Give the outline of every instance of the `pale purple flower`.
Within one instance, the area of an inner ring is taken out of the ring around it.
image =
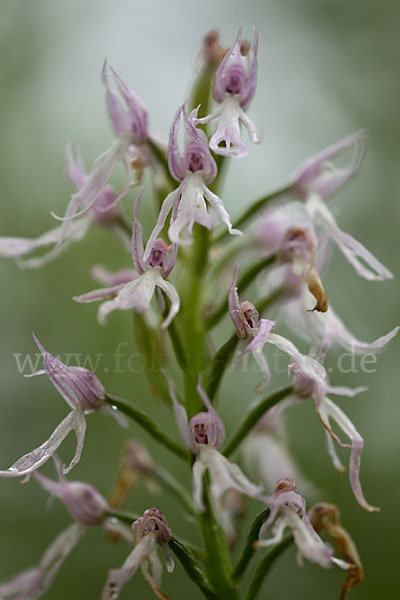
[[[267,251],[267,255],[277,254],[278,264],[283,263],[290,265],[293,275],[300,280],[305,282],[316,301],[314,308],[308,310],[326,312],[328,305],[326,294],[317,269],[317,259],[318,241],[311,218],[301,202],[291,202],[273,206],[267,210],[259,220],[254,230],[256,238],[256,245]],[[318,262],[321,263],[324,246],[322,246]]]
[[[170,212],[172,211],[171,220],[168,231],[169,239],[174,243],[181,244],[190,244],[192,229],[195,222],[209,229],[215,228],[217,222],[216,218],[207,211],[207,201],[218,217],[228,228],[230,234],[242,235],[239,231],[232,228],[229,215],[225,209],[221,199],[206,186],[215,179],[217,172],[217,166],[209,150],[207,137],[204,132],[195,127],[198,107],[187,116],[184,104],[177,110],[170,129],[168,155],[169,168],[172,175],[180,184],[178,188],[170,193],[163,202],[156,225],[149,239],[144,256],[144,260],[148,259],[152,247],[163,227]],[[184,120],[185,138],[184,154],[180,153],[178,145],[178,133],[182,115]],[[180,234],[187,228],[188,236],[183,239]]]
[[[361,486],[359,475],[361,454],[363,447],[363,439],[351,421],[345,414],[326,394],[332,394],[353,397],[359,393],[366,391],[367,387],[350,388],[342,386],[333,386],[329,385],[325,368],[318,362],[309,356],[299,355],[293,364],[289,365],[288,370],[294,377],[294,390],[299,397],[312,397],[315,404],[315,409],[327,433],[328,449],[334,465],[339,470],[343,472],[344,468],[335,450],[332,440],[337,442],[341,447],[350,448],[349,475],[352,490],[359,504],[368,511],[376,511],[380,509],[371,506],[365,499]],[[333,431],[331,424],[332,419],[335,423],[350,440],[350,444],[342,442],[341,438]]]
[[[196,457],[192,472],[193,488],[193,496],[196,507],[201,513],[205,510],[203,499],[203,482],[205,471],[209,471],[211,480],[210,493],[215,509],[222,518],[222,510],[221,501],[228,490],[233,490],[254,498],[262,498],[262,488],[250,482],[237,465],[232,463],[221,454],[218,450],[225,438],[225,430],[224,425],[211,403],[204,390],[200,381],[196,388],[208,412],[201,412],[197,414],[188,421],[186,410],[178,401],[171,380],[168,379],[170,394],[173,404],[177,425],[183,440],[188,448]]]
[[[270,501],[270,515],[260,529],[258,547],[271,547],[282,541],[286,527],[290,529],[298,550],[298,561],[301,566],[303,557],[328,569],[333,563],[347,570],[348,564],[341,560],[334,558],[332,548],[324,543],[312,526],[306,511],[306,504],[304,498],[295,491],[296,485],[291,479],[284,478],[277,482],[276,489]],[[270,531],[272,534],[269,538]]]
[[[120,426],[127,427],[127,420],[115,408],[107,404],[105,391],[99,379],[88,369],[75,366],[67,366],[47,351],[33,333],[34,339],[42,354],[45,369],[25,376],[29,377],[46,374],[57,390],[70,406],[72,410],[56,428],[47,441],[42,444],[37,448],[22,457],[8,469],[0,471],[0,476],[11,477],[27,476],[44,464],[49,458],[53,456],[62,442],[73,429],[75,431],[77,442],[75,453],[69,465],[63,472],[68,473],[79,461],[83,447],[86,428],[85,414],[95,411],[104,413],[113,417]]]
[[[258,387],[260,388],[266,385],[270,382],[271,376],[270,370],[266,359],[263,353],[263,347],[267,342],[275,346],[292,357],[297,356],[299,352],[292,342],[282,336],[272,333],[276,325],[276,322],[268,319],[259,318],[258,312],[253,304],[247,301],[241,302],[240,303],[236,285],[238,269],[236,267],[233,280],[229,288],[228,301],[229,312],[237,333],[240,339],[238,347],[233,360],[233,364],[237,367],[246,354],[252,354],[256,361],[263,378]]]
[[[38,472],[34,472],[33,476],[39,481],[40,485],[52,495],[60,499],[63,503],[74,520],[84,526],[92,526],[103,525],[107,518],[107,512],[109,508],[107,501],[103,497],[94,487],[87,483],[78,481],[68,482],[64,476],[60,460],[55,455],[54,458],[58,477],[58,481],[52,480]]]
[[[171,303],[169,312],[162,324],[163,329],[167,327],[179,311],[180,301],[178,294],[174,286],[166,279],[175,265],[177,254],[177,245],[173,244],[171,249],[162,239],[155,239],[152,243],[148,258],[143,256],[143,243],[142,228],[138,218],[138,213],[143,192],[143,189],[136,199],[134,214],[134,225],[132,237],[132,259],[140,276],[126,281],[122,281],[110,287],[96,290],[73,298],[77,302],[86,303],[113,298],[100,306],[97,317],[103,325],[107,316],[114,310],[132,310],[144,314],[152,325],[154,324],[154,316],[151,310],[150,304],[155,291],[159,289],[165,293]],[[130,274],[125,272],[124,277]],[[111,281],[115,283],[114,277]],[[116,276],[121,276],[119,272]]]
[[[140,99],[124,82],[106,60],[102,70],[102,79],[106,89],[106,102],[116,141],[110,149],[97,158],[90,173],[76,194],[72,196],[64,217],[60,218],[53,214],[58,220],[68,221],[84,214],[96,207],[97,211],[101,213],[116,206],[127,193],[131,185],[131,161],[140,157],[145,161],[149,161],[149,151],[146,144],[148,137],[148,128],[147,113]],[[118,162],[122,162],[125,172],[125,183],[122,190],[104,210],[100,203],[100,199],[109,181]],[[64,223],[64,233],[68,232],[69,224]],[[112,89],[114,84],[116,91]]]
[[[283,421],[283,414],[277,414],[276,406],[267,412],[245,439],[241,447],[241,454],[246,471],[255,481],[263,485],[268,493],[273,493],[277,481],[283,478],[288,478],[296,481],[299,489],[307,496],[316,494],[316,487],[301,471],[295,459],[294,453],[290,452],[285,425]]]
[[[398,332],[400,327],[395,327],[386,334],[371,342],[362,341],[349,331],[346,326],[330,305],[326,313],[315,312],[311,313],[306,310],[311,300],[311,295],[303,283],[296,290],[287,272],[283,274],[282,284],[290,293],[282,305],[283,314],[286,321],[296,334],[306,339],[311,338],[313,350],[319,356],[324,356],[331,346],[336,344],[348,351],[355,353],[375,352],[383,349]]]
[[[311,312],[313,297],[317,300],[317,307],[324,308],[326,297],[320,277],[328,262],[331,249],[329,239],[317,238],[309,215],[304,206],[295,201],[276,205],[267,210],[257,223],[253,233],[258,251],[260,247],[269,255],[276,254],[279,258],[274,269],[268,273],[262,284],[263,294],[270,294],[279,289],[283,290],[284,294],[280,307],[284,317],[295,333],[308,340],[311,336],[313,352],[323,356],[334,343],[354,352],[376,351],[382,348],[398,333],[398,327],[370,343],[362,341],[349,332],[331,306],[325,306],[326,311]]]
[[[0,256],[18,258],[19,265],[26,268],[38,268],[55,259],[68,249],[71,244],[82,240],[87,233],[90,227],[94,224],[106,227],[118,235],[125,244],[129,242],[127,234],[119,222],[121,215],[119,207],[115,205],[116,194],[111,186],[106,186],[100,195],[97,204],[91,208],[87,214],[77,219],[69,225],[68,230],[64,230],[63,225],[54,228],[36,238],[26,238],[4,237],[0,238]],[[65,149],[66,163],[66,173],[78,191],[83,188],[88,178],[80,153],[72,144],[67,144]],[[52,245],[56,246],[41,256],[25,259],[20,258],[31,253],[37,249]]]
[[[61,533],[57,537],[46,550],[39,562],[36,566],[15,576],[4,583],[0,583],[0,598],[3,600],[35,600],[47,592],[51,586],[57,574],[63,563],[76,545],[84,532],[84,528],[78,523],[74,523]]]
[[[140,567],[145,578],[154,592],[159,597],[165,598],[160,589],[162,574],[162,564],[157,553],[157,545],[161,546],[166,555],[166,568],[168,572],[172,572],[174,568],[174,562],[168,544],[172,535],[165,517],[160,510],[153,508],[145,511],[142,517],[132,524],[135,541],[135,547],[125,561],[121,568],[110,570],[101,596],[102,600],[117,600],[123,588],[136,571]]]
[[[292,189],[304,200],[306,208],[317,227],[321,230],[321,234],[336,243],[346,258],[360,276],[368,280],[381,280],[393,278],[392,273],[387,269],[359,242],[349,234],[341,231],[334,217],[324,201],[327,197],[339,189],[358,173],[363,158],[365,145],[365,131],[360,131],[329,147],[303,163],[292,176]],[[331,162],[351,148],[353,153],[348,164],[343,168],[336,168]]]
[[[258,40],[257,30],[253,27],[253,42],[249,57],[242,55],[241,41],[242,27],[240,27],[236,40],[221,62],[216,72],[214,86],[214,97],[219,106],[209,115],[201,119],[197,119],[197,123],[204,124],[218,118],[218,124],[217,129],[210,141],[210,147],[217,154],[236,157],[245,157],[248,153],[248,147],[240,138],[240,122],[246,128],[252,143],[259,144],[263,142],[263,130],[257,135],[255,125],[247,116],[244,110],[249,104],[253,98],[256,90],[257,80],[257,62]]]

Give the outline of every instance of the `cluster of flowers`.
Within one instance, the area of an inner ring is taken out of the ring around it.
[[[326,568],[334,564],[348,571],[341,596],[362,579],[362,565],[350,536],[340,524],[337,507],[318,503],[307,513],[305,499],[296,490],[295,480],[306,494],[316,494],[315,486],[303,477],[286,447],[282,412],[290,405],[311,397],[327,435],[329,453],[337,470],[344,470],[333,443],[350,449],[349,472],[351,487],[359,504],[368,511],[378,510],[365,500],[360,481],[360,459],[364,441],[352,422],[327,395],[353,396],[366,389],[331,386],[322,361],[335,343],[357,352],[381,350],[398,331],[397,327],[371,344],[355,339],[329,305],[322,278],[334,243],[360,276],[368,280],[390,279],[392,275],[366,248],[339,227],[324,200],[344,186],[359,170],[364,152],[365,132],[357,132],[302,163],[283,188],[253,204],[234,226],[216,189],[224,159],[247,156],[248,147],[241,138],[240,124],[246,128],[251,142],[259,145],[263,138],[245,112],[256,92],[258,39],[255,29],[251,46],[241,40],[241,28],[231,49],[223,50],[214,31],[206,36],[203,47],[203,62],[189,111],[187,101],[178,108],[171,125],[167,149],[149,133],[147,111],[137,96],[106,62],[102,71],[108,111],[117,142],[98,158],[87,175],[78,151],[71,144],[66,149],[67,173],[76,188],[65,213],[60,225],[35,239],[0,237],[0,256],[15,257],[22,266],[34,268],[44,265],[84,236],[92,224],[104,226],[116,233],[131,251],[134,268],[111,273],[97,266],[92,274],[106,286],[73,298],[82,304],[103,300],[97,315],[102,324],[114,309],[136,311],[150,332],[169,337],[186,382],[183,402],[165,366],[159,371],[185,447],[171,440],[162,428],[128,402],[108,394],[95,374],[82,367],[66,366],[35,339],[43,358],[44,369],[30,375],[46,374],[72,410],[45,442],[0,473],[0,477],[34,477],[44,489],[62,500],[76,522],[56,538],[35,567],[0,585],[0,599],[35,599],[48,590],[60,566],[88,526],[104,526],[116,540],[122,537],[135,546],[120,569],[110,569],[101,598],[114,600],[139,566],[157,597],[168,598],[160,589],[162,565],[157,555],[157,543],[165,550],[167,572],[174,568],[171,549],[207,598],[239,598],[238,581],[257,548],[283,546],[293,539],[300,555]],[[130,416],[160,442],[190,464],[192,473],[192,497],[174,483],[172,474],[168,474],[168,489],[174,489],[192,516],[199,516],[208,555],[204,574],[195,554],[173,535],[162,512],[152,507],[139,518],[118,512],[136,475],[150,482],[165,480],[164,470],[152,462],[145,449],[136,442],[130,444],[112,496],[107,500],[88,483],[67,481],[64,476],[77,464],[82,454],[87,413],[105,412],[126,428]],[[246,355],[253,355],[262,376],[257,393],[270,383],[271,374],[263,349],[268,342],[290,357],[288,372],[291,384],[251,406],[236,434],[225,443],[225,427],[214,406],[215,395],[230,359],[238,367]],[[143,178],[147,168],[153,176],[154,187],[162,197],[157,221],[145,245],[138,214],[145,188],[140,189],[135,203],[132,227],[123,215],[120,202]],[[222,568],[229,548],[237,542],[239,524],[244,515],[243,495],[268,505],[259,518],[256,534],[252,529],[236,569]],[[212,326],[228,313],[234,326],[234,335],[199,373],[191,346],[204,347]],[[274,332],[277,322],[260,315],[267,309],[279,311],[278,318],[291,326],[297,336],[312,343],[308,353],[302,353],[292,341]],[[63,467],[56,451],[72,429],[77,437],[76,453],[67,467]],[[257,275],[264,299],[257,305],[239,298]],[[126,181],[118,193],[109,182],[118,161],[125,167]],[[57,467],[58,481],[52,481],[37,470],[52,457]],[[226,457],[240,446],[244,467],[253,480]],[[187,300],[185,288],[206,275],[211,281],[199,286]],[[348,150],[352,152],[347,165],[337,169],[332,161]],[[203,232],[214,229],[221,221],[227,229],[213,240]],[[336,544],[341,559],[319,535],[325,530]],[[223,242],[232,239],[227,235],[242,236],[240,243],[227,248]],[[38,248],[53,246],[41,257],[27,257]],[[216,119],[218,125],[209,140],[205,126]],[[332,430],[333,421],[349,439],[346,443]],[[212,532],[222,526],[224,550]],[[177,144],[182,120],[184,128],[183,153]],[[259,575],[249,584],[254,598],[258,591]],[[211,89],[216,108],[207,115]],[[245,236],[237,227],[253,223]],[[252,266],[239,278],[240,269],[249,262]],[[208,249],[213,245],[214,256],[208,264]],[[172,283],[169,279],[173,270],[179,272]],[[223,311],[216,307],[221,294]],[[283,537],[288,527],[293,537]]]

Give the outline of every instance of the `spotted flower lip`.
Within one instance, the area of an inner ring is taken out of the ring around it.
[[[217,222],[214,216],[207,211],[206,200],[219,219],[225,224],[232,235],[242,235],[239,231],[233,228],[228,214],[221,199],[206,186],[215,179],[217,172],[216,164],[209,151],[207,138],[203,131],[196,127],[198,107],[187,116],[184,103],[178,108],[172,123],[169,136],[168,159],[170,172],[180,185],[166,197],[162,205],[156,225],[148,241],[144,255],[144,261],[148,259],[152,247],[164,226],[170,212],[172,212],[168,235],[171,242],[182,245],[190,245],[192,241],[192,230],[195,222],[209,229],[215,228]],[[184,153],[180,153],[178,145],[178,133],[182,117],[185,130]],[[187,229],[187,237],[180,235]]]
[[[350,483],[355,497],[360,505],[369,512],[381,510],[369,504],[364,497],[360,481],[360,460],[363,447],[363,439],[351,421],[345,414],[326,394],[332,394],[352,397],[368,389],[366,387],[350,388],[343,386],[332,386],[328,384],[325,368],[318,362],[310,357],[299,354],[295,359],[295,362],[288,367],[288,372],[294,376],[294,389],[297,395],[301,397],[311,396],[314,400],[316,411],[327,433],[328,449],[334,465],[339,470],[343,472],[344,468],[334,448],[333,441],[337,442],[341,447],[350,448],[349,469]],[[350,440],[350,444],[342,442],[339,436],[333,430],[330,422],[331,418]]]
[[[152,244],[148,257],[144,256],[142,227],[138,218],[138,213],[142,196],[146,188],[139,193],[135,204],[131,251],[133,261],[139,274],[127,281],[123,278],[130,273],[125,273],[120,284],[113,276],[110,283],[116,283],[110,287],[100,289],[72,298],[77,302],[86,303],[113,298],[99,306],[98,317],[100,323],[104,324],[108,315],[115,310],[134,310],[145,315],[150,325],[154,325],[154,320],[150,305],[151,300],[156,289],[162,290],[169,299],[171,304],[169,312],[162,324],[163,328],[167,328],[180,309],[180,299],[174,286],[166,280],[175,265],[177,254],[177,245],[172,243],[172,247],[168,247],[164,241],[156,238]]]
[[[210,141],[210,147],[217,154],[228,156],[241,157],[248,155],[247,145],[240,139],[240,122],[247,130],[252,143],[259,144],[263,142],[263,132],[262,128],[258,136],[254,124],[247,116],[244,111],[253,98],[256,90],[257,80],[257,62],[258,40],[257,30],[253,27],[253,42],[250,54],[250,60],[242,54],[241,41],[242,27],[240,27],[236,40],[221,62],[215,75],[214,92],[214,97],[219,106],[209,115],[196,121],[200,124],[206,124],[217,118],[219,119],[217,129]]]
[[[48,591],[64,562],[79,541],[84,532],[84,528],[77,523],[74,523],[56,537],[43,554],[39,562],[36,566],[17,575],[4,583],[0,583],[0,598],[4,599],[25,600],[32,600],[38,598],[43,594]]]
[[[253,304],[247,301],[240,303],[236,285],[238,272],[238,264],[234,272],[233,280],[230,286],[228,296],[228,303],[229,313],[238,335],[240,339],[233,361],[234,366],[238,367],[240,363],[246,354],[252,354],[263,376],[263,379],[258,386],[258,389],[265,386],[270,382],[271,376],[269,367],[266,359],[263,353],[263,348],[266,343],[272,344],[292,357],[297,356],[299,352],[292,342],[282,336],[272,333],[276,325],[276,322],[268,319],[259,318],[258,313]]]
[[[98,199],[97,205],[92,208],[87,215],[81,217],[70,224],[67,232],[65,232],[62,225],[56,227],[35,238],[0,237],[0,256],[12,258],[17,258],[20,266],[26,268],[38,268],[43,266],[55,259],[67,250],[73,243],[81,241],[87,233],[90,227],[94,224],[106,227],[115,233],[124,243],[128,242],[126,233],[119,224],[120,210],[115,204],[116,193],[111,186],[106,186]],[[66,174],[78,191],[83,188],[88,177],[82,159],[78,150],[74,145],[69,143],[65,148]],[[23,258],[34,251],[49,246],[54,246],[49,251],[38,257]]]
[[[177,425],[182,438],[187,447],[196,457],[192,472],[193,488],[193,497],[196,508],[202,513],[205,509],[203,498],[203,482],[205,471],[209,471],[211,479],[210,494],[215,509],[222,520],[223,514],[222,499],[227,491],[233,490],[254,498],[264,499],[262,487],[254,484],[245,476],[239,467],[224,457],[218,450],[225,438],[225,429],[223,423],[211,403],[199,379],[197,390],[208,411],[198,413],[189,422],[185,407],[178,400],[171,380],[167,377]]]
[[[108,505],[106,500],[94,487],[87,483],[78,481],[68,482],[64,477],[61,463],[56,454],[53,458],[55,463],[58,477],[58,481],[54,481],[38,472],[34,472],[34,476],[43,488],[61,500],[65,505],[67,509],[76,522],[86,526],[95,526],[103,524],[107,516]]]
[[[101,600],[117,600],[123,588],[140,566],[144,577],[158,597],[167,598],[161,591],[162,564],[157,554],[157,545],[161,546],[166,556],[166,568],[169,573],[174,570],[174,560],[167,544],[172,536],[164,514],[156,508],[152,508],[145,511],[142,517],[133,523],[132,527],[135,539],[135,546],[133,550],[128,556],[121,568],[110,570],[101,596]]]
[[[95,208],[99,212],[108,211],[115,207],[128,192],[131,185],[131,164],[133,160],[139,158],[145,165],[151,159],[146,143],[148,136],[147,112],[139,98],[124,82],[106,60],[102,70],[102,79],[106,89],[106,102],[114,133],[117,139],[111,148],[96,159],[91,171],[83,185],[71,198],[64,217],[59,217],[52,212],[53,217],[64,222],[63,233],[67,235],[70,225],[69,221],[85,214]],[[99,201],[111,177],[116,166],[121,161],[125,171],[125,183],[121,191],[108,206],[104,208],[100,205]],[[114,82],[118,94],[112,89],[112,82]]]
[[[116,409],[105,402],[105,391],[99,379],[89,370],[81,367],[67,366],[51,354],[42,345],[33,333],[34,339],[43,356],[44,369],[25,376],[30,377],[43,374],[47,375],[54,386],[70,406],[72,410],[56,428],[47,441],[34,450],[23,456],[7,470],[0,470],[0,476],[7,477],[17,477],[29,475],[50,459],[55,453],[62,442],[73,429],[75,431],[77,442],[75,453],[69,465],[63,472],[67,473],[79,462],[82,452],[86,428],[85,414],[94,411],[101,412],[113,417],[120,426],[127,427],[127,420]]]
[[[332,549],[323,542],[313,527],[306,512],[306,504],[304,498],[295,491],[296,487],[294,482],[289,479],[285,478],[277,482],[276,490],[270,500],[270,512],[269,516],[260,529],[258,547],[270,547],[282,541],[284,532],[287,527],[291,530],[298,550],[298,558],[300,565],[303,557],[325,568],[331,567],[332,562],[347,570],[348,564],[338,559],[334,558]],[[272,527],[272,538],[268,536]]]
[[[359,172],[364,154],[366,135],[365,131],[359,131],[329,147],[303,163],[292,176],[292,189],[304,200],[306,208],[315,224],[321,229],[323,236],[328,237],[336,244],[358,274],[365,279],[379,281],[393,278],[392,273],[383,265],[359,242],[349,234],[341,231],[334,217],[323,200],[337,191]],[[347,166],[338,170],[330,161],[335,159],[345,151],[352,149],[353,153]]]

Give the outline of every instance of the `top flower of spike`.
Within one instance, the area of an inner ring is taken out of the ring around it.
[[[243,52],[243,45],[241,39],[242,27],[240,27],[237,37],[232,47],[225,56],[216,72],[214,86],[214,97],[219,106],[209,115],[196,121],[200,124],[205,124],[219,117],[218,127],[210,141],[210,147],[217,154],[236,157],[245,157],[248,153],[248,146],[240,139],[240,121],[246,128],[252,143],[259,144],[263,142],[263,128],[258,136],[254,124],[246,115],[243,109],[247,107],[255,94],[257,82],[257,61],[258,39],[257,31],[253,27],[253,42],[249,59]]]

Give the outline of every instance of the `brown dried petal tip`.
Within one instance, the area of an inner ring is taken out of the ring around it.
[[[343,527],[340,522],[340,514],[338,509],[334,504],[321,503],[312,507],[309,513],[310,520],[315,530],[319,533],[326,531],[330,537],[334,540],[338,551],[342,556],[346,562],[350,564],[347,577],[342,587],[341,591],[340,600],[346,600],[348,591],[363,581],[363,569],[357,549],[352,539],[349,534]]]

